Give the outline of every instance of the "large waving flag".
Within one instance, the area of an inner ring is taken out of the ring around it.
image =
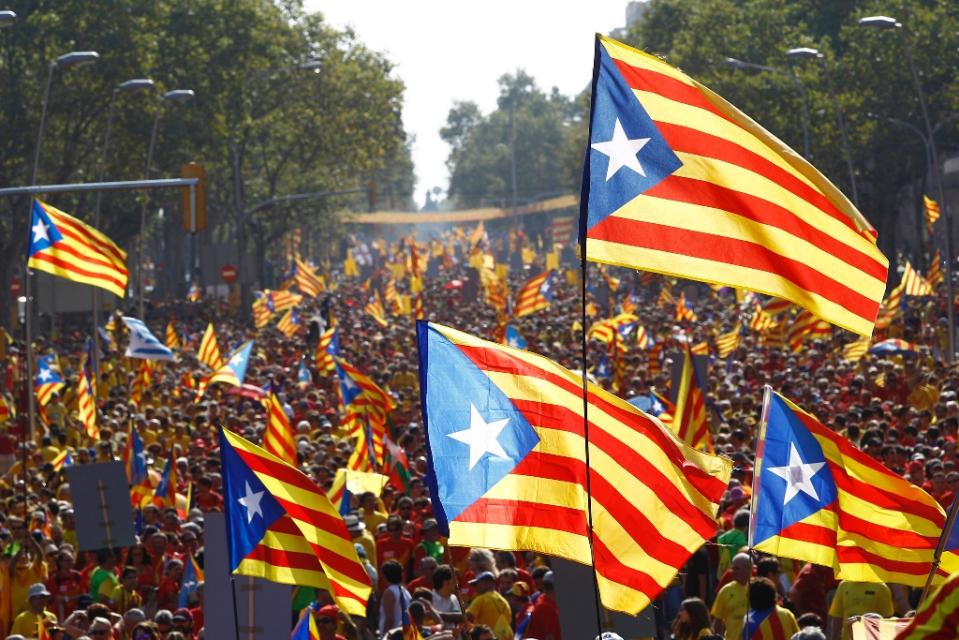
[[[223,361],[217,339],[216,333],[213,324],[209,323],[202,336],[198,350],[197,356],[200,362],[215,370],[223,366]]]
[[[584,168],[580,223],[588,259],[736,287],[742,287],[788,299],[835,324],[864,335],[870,335],[885,286],[888,262],[876,245],[875,231],[844,195],[809,163],[718,95],[659,59],[600,35],[596,43],[588,158]]]
[[[513,315],[518,318],[548,308],[552,299],[552,286],[551,281],[552,271],[546,271],[528,280],[517,292],[513,306]]]
[[[28,267],[70,280],[106,289],[119,297],[124,297],[128,278],[125,253],[109,238],[96,229],[65,213],[47,204],[34,199],[32,212],[31,231],[28,253]]]
[[[59,393],[65,385],[64,381],[58,372],[51,368],[50,361],[46,358],[39,358],[37,364],[37,374],[35,379],[34,390],[36,398],[40,406],[43,407],[47,404],[55,393]]]
[[[302,323],[296,310],[296,308],[291,308],[278,320],[276,328],[288,338],[292,338],[300,329],[302,327]]]
[[[171,349],[163,344],[149,329],[141,320],[131,317],[123,316],[122,320],[129,330],[129,343],[125,355],[127,357],[154,360],[163,360],[172,361],[174,357]]]
[[[223,382],[235,386],[242,386],[248,366],[253,344],[252,339],[242,344],[233,352],[228,360],[208,377],[207,384],[212,384],[215,382]]]
[[[267,408],[268,418],[266,430],[263,439],[263,448],[278,458],[287,463],[295,466],[297,462],[297,450],[292,427],[289,419],[283,409],[282,404],[272,389],[268,396]]]
[[[225,430],[220,431],[220,452],[223,471],[223,488],[231,571],[236,574],[258,576],[276,582],[321,588],[329,591],[341,609],[352,615],[364,615],[371,588],[369,576],[360,562],[345,524],[327,497],[315,483],[296,469],[242,438]]]
[[[767,390],[756,460],[749,547],[771,554],[833,567],[838,578],[866,582],[890,582],[913,586],[924,585],[946,519],[944,510],[929,494],[891,471],[779,394]],[[948,573],[959,569],[959,555],[950,551],[942,555],[942,570]]]
[[[588,528],[582,377],[539,355],[491,343],[441,325],[418,322],[420,374],[434,512],[453,545],[536,551],[590,564]],[[588,408],[595,570],[604,606],[634,614],[646,607],[670,582],[692,553],[715,533],[717,505],[731,474],[731,461],[695,450],[680,442],[663,424],[595,385],[589,385]]]

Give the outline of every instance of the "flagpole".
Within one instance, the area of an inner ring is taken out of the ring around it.
[[[758,493],[762,459],[764,454],[765,434],[768,421],[768,412],[773,390],[770,385],[764,385],[764,393],[758,432],[756,454],[754,463],[750,505],[750,520],[747,546],[751,551],[753,546],[756,523],[755,515],[758,504]]]
[[[586,299],[587,259],[587,248],[586,229],[588,213],[588,199],[590,160],[590,149],[587,145],[584,161],[584,169],[581,189],[579,231],[580,268],[581,326],[580,332],[581,342],[581,361],[584,445],[586,473],[585,483],[587,510],[587,531],[592,572],[597,636],[601,635],[603,631],[602,607],[595,561],[593,521],[591,489],[591,472],[589,438],[587,356],[587,303]],[[595,37],[591,101],[595,100],[600,58],[600,42],[598,33]],[[593,111],[591,103],[589,128],[591,137]]]
[[[947,518],[938,542],[930,570],[919,602],[924,603],[931,590],[933,580],[940,566],[941,556],[946,543],[950,537],[959,513],[959,497],[953,500],[953,502],[948,513]]]

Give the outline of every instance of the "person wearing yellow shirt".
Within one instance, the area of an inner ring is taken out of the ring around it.
[[[778,592],[775,584],[767,577],[758,577],[751,580],[748,588],[749,610],[744,623],[743,637],[753,640],[776,640],[790,638],[799,631],[799,626],[792,612],[777,605]]]
[[[876,613],[885,618],[892,617],[894,609],[891,591],[885,583],[872,583],[844,580],[839,583],[828,612],[829,617],[828,626],[830,640],[848,640],[852,638],[850,618],[869,613]]]
[[[485,625],[491,629],[498,640],[509,640],[513,637],[510,625],[512,615],[509,603],[495,588],[495,577],[493,573],[485,570],[468,583],[475,588],[476,594],[466,611],[468,620],[475,625]]]
[[[122,614],[128,611],[132,608],[138,608],[142,606],[142,596],[136,591],[138,571],[135,567],[129,566],[122,570],[120,582],[112,588],[109,598],[109,603],[113,611]]]
[[[382,507],[375,493],[368,491],[360,495],[359,499],[361,510],[361,516],[366,526],[369,531],[376,531],[379,525],[386,522],[388,515]]]
[[[745,617],[749,609],[748,590],[747,586],[752,576],[752,562],[749,554],[741,553],[733,557],[730,567],[733,575],[733,581],[723,586],[716,595],[711,611],[715,631],[729,640],[737,640],[741,637]]]
[[[52,439],[48,436],[43,436],[41,443],[41,447],[38,453],[45,463],[51,463],[59,454],[61,450],[52,444]]]
[[[20,635],[26,638],[37,638],[38,623],[42,617],[49,626],[57,623],[56,615],[46,610],[46,606],[49,601],[51,595],[42,582],[30,585],[27,594],[28,608],[16,616],[10,630],[10,635]]]
[[[29,589],[32,584],[45,582],[48,576],[48,570],[42,550],[34,537],[27,531],[24,520],[20,518],[8,518],[8,526],[11,531],[16,549],[10,561],[9,568],[9,587],[11,610],[11,615],[14,620],[19,613],[29,608]]]

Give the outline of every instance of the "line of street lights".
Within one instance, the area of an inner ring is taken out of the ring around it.
[[[931,174],[937,197],[943,212],[946,229],[946,280],[948,301],[947,308],[949,331],[949,344],[948,363],[953,363],[955,356],[955,322],[953,270],[954,266],[953,231],[953,219],[942,185],[942,168],[939,162],[935,134],[938,129],[953,119],[948,119],[932,127],[928,112],[926,99],[915,63],[910,35],[902,23],[890,16],[865,16],[857,21],[860,27],[882,30],[896,30],[900,35],[903,48],[919,104],[925,132],[920,131],[915,125],[890,117],[891,122],[908,128],[918,135],[924,144],[927,163],[927,175]],[[808,47],[790,48],[786,53],[787,57],[794,60],[816,59],[822,62],[828,90],[835,110],[849,176],[852,199],[858,208],[858,190],[848,133],[843,112],[834,89],[831,74],[823,54],[816,49]],[[810,158],[808,107],[805,87],[796,75],[792,73],[802,98],[803,122],[804,156]],[[727,57],[725,63],[732,68],[740,70],[754,70],[791,75],[776,67],[762,65]]]

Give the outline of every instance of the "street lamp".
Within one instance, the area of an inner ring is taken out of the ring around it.
[[[733,69],[742,70],[753,70],[770,72],[790,77],[796,85],[798,91],[801,99],[801,113],[803,133],[803,155],[807,160],[811,160],[809,123],[808,104],[807,93],[804,85],[795,71],[789,73],[779,68],[770,66],[752,63],[730,57],[727,57],[724,62]]]
[[[0,13],[0,28],[7,28],[11,27],[15,25],[17,16],[15,12],[10,10],[2,10]]]
[[[32,186],[36,185],[42,141],[51,88],[55,70],[59,67],[66,69],[93,63],[100,57],[96,51],[74,51],[60,56],[48,64],[48,75],[42,100],[41,116],[39,124],[30,184]],[[32,440],[35,434],[35,399],[33,391],[32,311],[32,299],[31,295],[32,285],[31,271],[27,267],[24,274],[24,285],[25,301],[24,318],[27,374],[24,382],[27,386],[28,410],[28,429],[29,435]],[[33,198],[28,198],[29,208],[28,220],[32,219]]]
[[[932,162],[934,179],[938,198],[946,223],[946,260],[947,308],[949,331],[949,351],[947,361],[951,365],[955,358],[955,323],[953,269],[953,224],[951,211],[945,199],[937,148],[934,137],[935,133],[930,120],[925,97],[915,64],[911,40],[907,31],[899,21],[891,17],[879,15],[863,17],[858,22],[859,26],[875,29],[891,29],[899,31],[914,87],[919,103],[929,150],[929,156]]]
[[[105,131],[101,149],[98,171],[98,181],[103,182],[107,155],[109,145],[117,98],[121,93],[125,93],[150,89],[154,89],[154,80],[141,78],[139,79],[132,79],[122,82],[113,89],[109,106]],[[93,337],[95,345],[94,354],[95,363],[98,369],[99,364],[98,360],[100,347],[99,324],[99,287],[91,287],[92,297]],[[94,227],[99,229],[102,199],[102,191],[97,191],[94,216]]]
[[[828,90],[833,103],[840,131],[841,140],[848,170],[853,201],[857,208],[859,207],[858,191],[851,151],[843,112],[834,89],[830,70],[823,55],[816,49],[808,47],[790,48],[786,54],[788,58],[798,60],[816,59],[822,62]]]
[[[194,97],[194,91],[189,89],[169,90],[160,96],[156,110],[149,143],[146,164],[145,179],[149,180],[152,168],[152,162],[160,118],[165,102],[169,101],[173,103],[186,101]],[[144,198],[141,208],[141,215],[138,245],[138,262],[137,266],[138,282],[138,304],[139,318],[145,322],[144,287],[142,270],[143,266],[147,203],[147,198]]]

